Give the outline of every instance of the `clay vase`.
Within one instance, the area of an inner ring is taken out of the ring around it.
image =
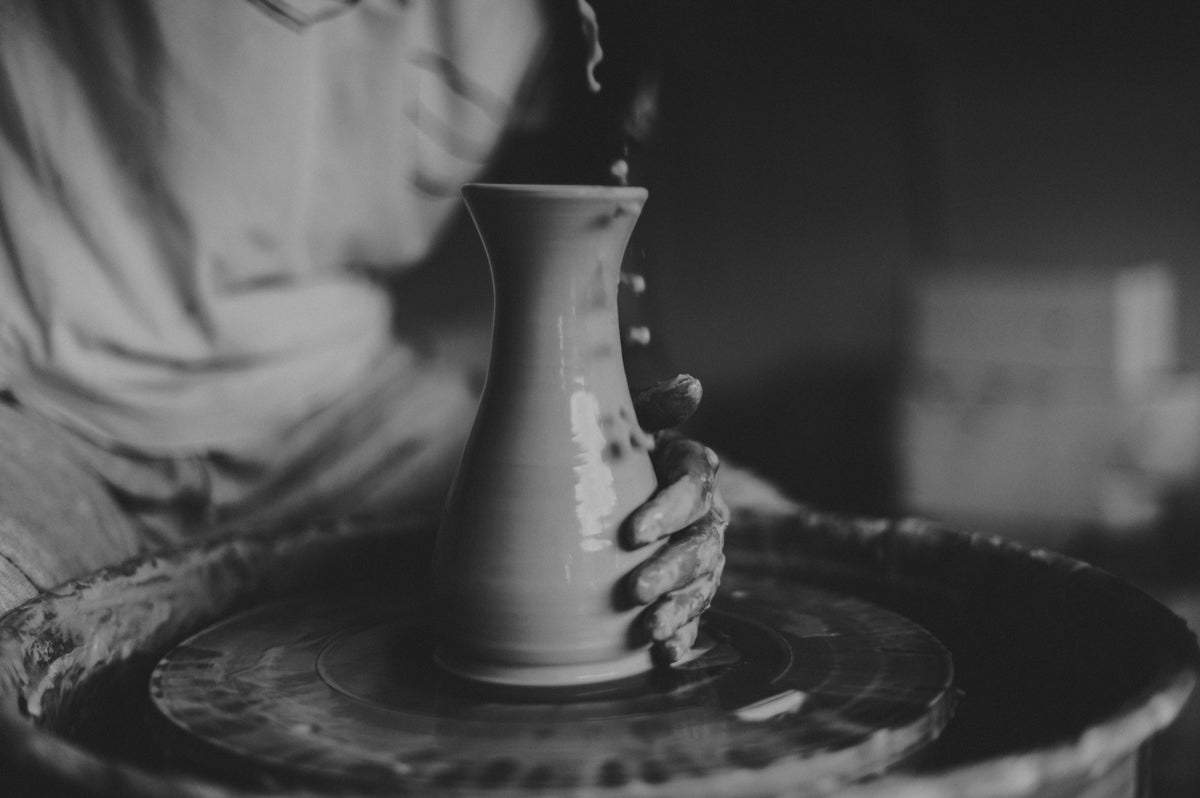
[[[623,367],[616,301],[622,255],[647,193],[634,187],[469,184],[461,192],[487,251],[495,290],[491,361],[478,412],[448,500],[436,543],[434,574],[442,643],[437,659],[444,668],[466,678],[509,685],[570,686],[629,676],[652,666],[647,647],[632,630],[638,609],[624,602],[619,582],[656,547],[631,550],[621,540],[621,524],[657,488],[647,450],[648,439],[637,424]]]

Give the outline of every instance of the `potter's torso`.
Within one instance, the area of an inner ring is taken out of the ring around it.
[[[543,33],[536,3],[457,2],[267,3],[194,0],[129,0],[122,3],[5,1],[0,7],[0,386],[95,439],[160,451],[215,447],[287,424],[337,395],[363,375],[390,341],[390,303],[361,267],[402,267],[421,258],[456,205],[458,185],[476,175],[491,152]],[[311,24],[292,24],[263,10],[270,4],[337,13]]]

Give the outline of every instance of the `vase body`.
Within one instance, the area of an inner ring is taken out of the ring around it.
[[[623,601],[619,582],[656,547],[631,549],[622,542],[622,525],[631,512],[651,496],[657,486],[644,435],[637,424],[623,367],[616,299],[622,255],[647,193],[642,188],[585,186],[513,186],[476,184],[463,187],[463,196],[488,253],[495,296],[491,362],[477,415],[447,502],[436,545],[434,576],[443,642],[438,659],[448,670],[476,680],[519,685],[575,685],[623,677],[650,667],[648,650],[631,628],[638,610]]]

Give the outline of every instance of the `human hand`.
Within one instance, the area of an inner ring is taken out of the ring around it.
[[[681,658],[696,641],[700,615],[708,608],[717,590],[725,560],[722,550],[730,513],[715,484],[720,461],[712,450],[679,434],[675,429],[695,411],[701,397],[701,384],[693,377],[683,374],[640,391],[634,398],[635,411],[642,429],[655,435],[656,445],[650,454],[661,489],[630,516],[626,528],[628,544],[640,547],[667,537],[669,541],[630,574],[627,585],[630,596],[639,604],[649,605],[643,616],[645,627],[659,655],[671,663]]]

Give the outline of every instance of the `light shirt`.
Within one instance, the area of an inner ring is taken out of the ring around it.
[[[458,203],[458,186],[479,174],[509,119],[513,100],[541,46],[545,24],[537,3],[487,0],[366,0],[362,2],[190,0],[5,0],[0,3],[0,383],[32,407],[98,441],[155,453],[210,449],[282,428],[327,403],[363,377],[392,341],[390,302],[363,267],[406,267],[423,256]]]

